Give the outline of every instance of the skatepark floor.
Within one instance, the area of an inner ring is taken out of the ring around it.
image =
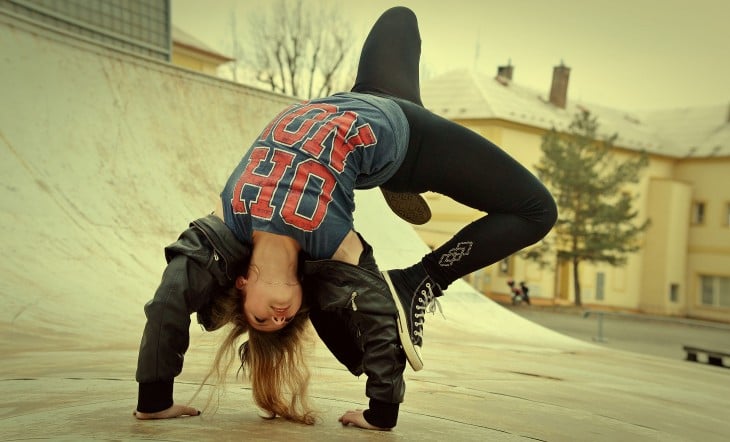
[[[613,328],[607,327],[608,346],[546,328],[487,299],[460,281],[452,285],[442,299],[443,314],[426,318],[423,371],[405,371],[407,388],[396,428],[378,433],[339,425],[337,418],[347,410],[366,407],[365,377],[354,378],[313,338],[311,400],[320,413],[318,423],[308,426],[258,417],[247,382],[231,377],[215,412],[205,408],[203,416],[140,422],[131,415],[136,403],[136,354],[144,323],[143,304],[152,297],[165,264],[162,251],[191,221],[211,212],[221,184],[266,122],[295,99],[256,90],[99,45],[0,11],[0,51],[4,57],[0,82],[0,216],[0,251],[0,337],[0,440],[220,441],[237,440],[311,441],[365,440],[448,441],[534,440],[543,441],[725,441],[730,433],[730,370],[609,346],[620,339]],[[358,193],[355,226],[374,247],[379,266],[385,269],[409,265],[429,250],[410,227],[392,215],[377,190]],[[205,333],[193,323],[183,372],[176,380],[175,399],[183,404],[192,398],[210,365],[220,333]],[[191,405],[203,409],[210,390],[207,385]]]
[[[724,440],[730,425],[725,421],[730,370],[600,347],[554,335],[547,329],[534,328],[517,316],[498,319],[505,333],[491,333],[485,329],[470,330],[457,322],[467,323],[468,311],[476,311],[484,300],[464,293],[449,293],[454,299],[443,303],[447,319],[433,317],[428,320],[424,356],[427,364],[422,372],[406,371],[407,392],[396,429],[388,432],[370,432],[340,425],[336,419],[347,409],[365,408],[364,378],[354,378],[318,344],[314,344],[312,399],[321,416],[314,426],[258,418],[247,384],[231,378],[216,413],[205,411],[202,416],[160,421],[138,421],[131,416],[136,399],[136,384],[133,379],[136,345],[68,346],[7,353],[0,374],[4,404],[0,418],[1,440],[469,440]],[[216,337],[192,328],[192,341],[184,371],[176,384],[176,399],[183,402],[192,396],[209,365]],[[192,405],[203,408],[208,393],[206,389]],[[24,338],[10,332],[3,335],[19,344]],[[519,330],[530,339],[515,339],[508,335]],[[493,316],[511,314],[497,310]]]

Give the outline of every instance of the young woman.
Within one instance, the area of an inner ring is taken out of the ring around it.
[[[400,6],[386,11],[374,25],[362,49],[356,83],[351,92],[292,105],[270,121],[227,181],[216,213],[197,221],[165,252],[169,263],[155,297],[145,308],[148,319],[141,344],[137,376],[139,384],[138,419],[161,418],[198,413],[192,408],[174,404],[172,397],[173,378],[179,374],[188,344],[189,315],[194,312],[208,331],[228,323],[234,324],[216,358],[215,366],[225,365],[235,356],[233,344],[245,332],[249,337],[238,352],[252,382],[255,402],[271,416],[277,415],[303,423],[315,422],[305,398],[309,378],[301,346],[308,318],[328,348],[353,374],[367,374],[366,395],[371,399],[367,411],[347,411],[339,421],[369,429],[394,428],[405,388],[402,374],[407,360],[416,371],[422,368],[419,349],[423,343],[423,317],[452,282],[539,240],[551,229],[558,215],[550,193],[531,173],[494,144],[475,133],[426,110],[421,104],[418,73],[420,38],[415,14]],[[353,229],[354,189],[381,187],[388,198],[401,193],[412,197],[427,190],[441,193],[486,213],[412,267],[380,273],[368,244]]]

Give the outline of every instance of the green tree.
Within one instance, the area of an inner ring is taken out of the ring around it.
[[[557,256],[558,263],[570,262],[572,267],[576,305],[581,305],[580,262],[603,262],[613,266],[625,265],[628,254],[639,250],[639,235],[649,227],[649,219],[637,225],[636,221],[638,213],[632,206],[638,196],[626,190],[629,184],[638,182],[640,173],[649,163],[646,153],[620,160],[613,149],[617,134],[598,141],[598,121],[588,111],[576,113],[566,134],[562,134],[553,129],[544,135],[541,147],[543,154],[536,168],[539,177],[551,190],[558,204],[559,218],[552,234],[538,245],[525,252],[525,258],[545,264],[548,256]]]

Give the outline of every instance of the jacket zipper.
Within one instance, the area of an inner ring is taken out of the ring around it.
[[[192,222],[196,227],[208,240],[212,247],[213,251],[213,259],[217,262],[222,257],[218,253],[217,246],[217,242],[213,241],[211,237],[205,229],[205,228],[201,226],[196,222]],[[227,261],[224,258],[225,273],[226,277],[230,278],[228,271]]]
[[[357,291],[353,291],[351,295],[350,299],[348,303],[351,303],[352,305],[352,309],[353,311],[357,311],[357,306],[355,303],[355,299],[357,296],[358,295]]]

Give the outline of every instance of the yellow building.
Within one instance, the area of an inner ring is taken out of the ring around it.
[[[422,99],[430,110],[480,133],[503,148],[531,170],[541,157],[541,136],[552,128],[564,132],[577,112],[587,110],[598,118],[600,136],[618,133],[616,155],[637,155],[642,149],[650,154],[650,163],[633,189],[639,196],[637,206],[641,220],[650,218],[652,225],[642,238],[642,249],[629,257],[626,266],[616,268],[606,265],[580,264],[583,305],[708,319],[730,322],[730,108],[724,105],[640,113],[629,112],[593,104],[568,101],[567,96],[570,68],[561,65],[554,68],[552,85],[547,94],[512,82],[513,66],[500,67],[496,76],[466,71],[453,71],[422,84]],[[572,304],[574,295],[571,271],[568,264],[543,269],[514,255],[503,261],[469,275],[466,279],[486,294],[495,298],[508,297],[507,280],[526,281],[533,299],[541,303]],[[456,231],[481,214],[437,194],[426,194],[434,215],[432,221],[418,228],[419,233],[431,248],[440,245]]]
[[[176,65],[189,69],[215,76],[220,65],[233,61],[234,59],[219,53],[212,49],[201,41],[177,27],[172,26],[172,45],[171,62]]]

